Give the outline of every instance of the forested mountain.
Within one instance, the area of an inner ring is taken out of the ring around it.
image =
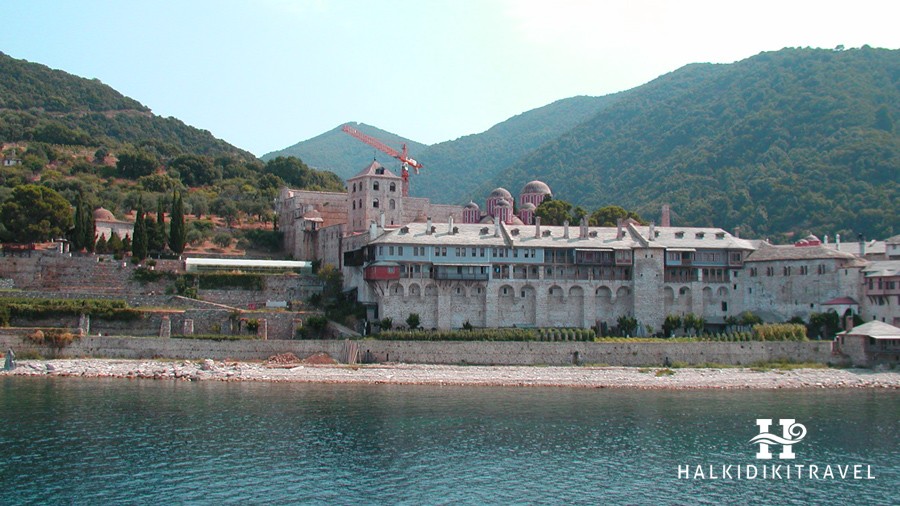
[[[428,197],[439,203],[465,203],[476,188],[523,156],[564,133],[579,123],[592,116],[613,100],[614,94],[606,97],[572,97],[520,114],[494,126],[487,131],[428,146],[366,124],[350,123],[354,128],[381,141],[399,151],[403,143],[407,144],[410,155],[426,166],[419,175],[412,176],[411,194],[418,197]],[[356,174],[371,161],[373,154],[381,163],[399,174],[399,162],[341,131],[341,125],[332,130],[284,149],[263,155],[262,160],[269,160],[278,156],[296,156],[312,167],[331,171],[346,179]]]
[[[518,115],[494,126],[487,131],[430,146],[415,158],[426,166],[424,171],[412,178],[412,195],[428,197],[440,203],[465,203],[479,186],[513,164],[518,159],[548,142],[553,140],[601,110],[616,99],[614,95],[603,97],[591,97],[583,96],[568,98]],[[474,195],[478,201],[483,200],[486,193]],[[543,177],[536,173],[532,179]]]
[[[149,108],[94,79],[86,79],[0,53],[0,141],[8,142],[34,140],[57,144],[101,145],[111,149],[124,144],[138,144],[149,141],[170,151],[214,156],[227,155],[252,160],[255,156],[214,137],[210,132],[189,126],[174,118],[164,118],[153,115]]]
[[[0,53],[0,154],[5,162],[0,169],[0,203],[13,202],[22,195],[60,194],[58,201],[92,210],[102,206],[120,217],[141,208],[163,214],[171,211],[177,193],[186,213],[193,214],[192,229],[187,231],[188,243],[202,243],[213,235],[213,222],[206,219],[212,213],[230,226],[243,222],[253,227],[268,226],[274,218],[273,201],[281,186],[334,191],[343,191],[343,181],[332,173],[313,170],[297,158],[278,157],[264,164],[253,155],[214,137],[209,132],[186,125],[177,119],[155,117],[148,108],[96,80],[89,80]],[[22,227],[21,213],[9,212],[0,218],[0,240],[22,240],[33,231],[10,230]],[[222,244],[230,243],[231,235],[223,232]],[[63,203],[61,216],[71,212]],[[31,239],[40,240],[48,234],[41,233]]]
[[[342,131],[343,124],[334,129],[284,149],[265,154],[261,158],[267,161],[280,156],[292,156],[302,159],[308,166],[333,172],[344,179],[354,176],[369,164],[374,157],[385,166],[398,173],[399,163],[388,155],[373,148]],[[374,137],[397,150],[401,150],[402,144],[406,144],[411,155],[416,159],[425,149],[425,145],[363,123],[348,122],[350,126],[367,135]]]
[[[713,225],[731,229],[740,226],[744,235],[764,236],[783,233],[864,234],[870,238],[885,238],[900,231],[900,136],[893,122],[900,117],[900,51],[865,47],[851,50],[791,49],[764,53],[730,65],[692,64],[620,95],[596,115],[523,159],[481,186],[472,196],[482,198],[492,187],[503,186],[516,193],[528,180],[539,178],[548,183],[558,197],[591,210],[611,203],[638,211],[644,218],[655,219],[663,202],[672,205],[675,225]]]

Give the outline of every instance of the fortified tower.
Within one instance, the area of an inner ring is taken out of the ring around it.
[[[349,179],[347,183],[350,203],[349,208],[349,229],[353,232],[363,232],[368,230],[369,224],[373,222],[381,225],[381,215],[384,214],[384,222],[386,226],[402,224],[403,199],[402,192],[403,180],[374,160],[372,163],[355,176]]]

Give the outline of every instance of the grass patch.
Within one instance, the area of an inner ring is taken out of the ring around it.
[[[656,377],[671,376],[675,374],[675,371],[669,368],[663,368],[665,369],[660,369],[656,371],[655,375]]]
[[[213,341],[229,341],[252,340],[260,339],[255,335],[237,335],[215,334],[197,334],[189,335],[177,334],[170,337],[176,339],[212,340]]]

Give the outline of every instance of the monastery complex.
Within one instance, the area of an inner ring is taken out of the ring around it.
[[[488,194],[484,208],[473,202],[465,206],[434,205],[428,199],[408,197],[407,181],[375,162],[347,181],[347,193],[329,193],[282,189],[277,205],[279,229],[284,232],[286,250],[297,260],[316,260],[342,269],[346,290],[356,290],[358,300],[369,306],[369,320],[388,317],[401,323],[412,313],[418,314],[423,328],[498,327],[613,327],[620,316],[633,316],[645,328],[660,330],[666,315],[699,314],[710,327],[725,325],[726,319],[750,311],[769,322],[782,322],[797,316],[808,321],[811,314],[833,311],[843,319],[856,314],[864,320],[900,325],[900,235],[884,241],[848,243],[821,241],[813,235],[790,246],[742,239],[722,229],[672,226],[665,211],[659,225],[624,220],[615,227],[589,227],[585,222],[558,226],[541,225],[533,210],[552,193],[547,185],[536,180],[525,185],[517,198],[501,187]]]

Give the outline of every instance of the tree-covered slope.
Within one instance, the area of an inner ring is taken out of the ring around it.
[[[887,237],[900,231],[900,137],[893,121],[900,118],[900,51],[866,48],[850,50],[788,49],[763,54],[729,65],[692,64],[625,93],[588,120],[537,151],[531,153],[478,189],[476,196],[498,185],[515,190],[531,179],[540,178],[550,185],[556,196],[591,209],[615,203],[649,218],[658,216],[661,203],[671,204],[676,224],[739,227],[747,234],[759,236],[782,233],[851,234],[862,233],[869,237]]]
[[[171,150],[192,154],[237,156],[246,160],[256,159],[253,155],[214,137],[210,132],[189,126],[174,118],[164,118],[153,115],[149,108],[94,79],[86,79],[0,53],[0,141],[10,142],[35,140],[53,143],[77,144],[115,148],[123,144],[138,144],[149,141],[160,146],[170,146]]]
[[[595,114],[615,100],[615,94],[604,97],[578,96],[557,101],[551,104],[520,114],[494,126],[487,131],[430,146],[416,158],[427,167],[418,176],[414,176],[412,182],[412,195],[428,197],[438,203],[465,203],[480,185],[494,177],[526,154],[553,140]]]
[[[260,157],[266,161],[282,156],[293,156],[301,159],[309,166],[321,170],[329,170],[344,179],[354,176],[369,164],[374,157],[385,166],[399,173],[399,162],[384,153],[380,152],[346,133],[342,132],[342,125],[308,140],[299,142],[287,148],[266,154]],[[349,125],[361,132],[377,139],[399,151],[405,142],[411,156],[417,158],[425,149],[425,145],[417,142],[363,123],[348,122]]]

